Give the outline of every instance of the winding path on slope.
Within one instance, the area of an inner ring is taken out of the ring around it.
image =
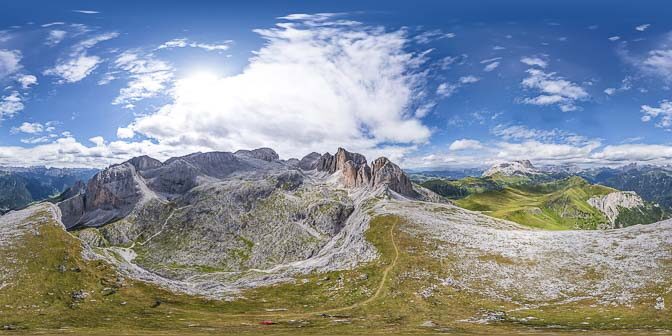
[[[395,253],[393,260],[383,271],[383,275],[374,294],[365,300],[347,306],[311,312],[295,313],[271,313],[257,314],[253,313],[249,314],[217,314],[218,316],[229,317],[273,317],[280,318],[301,317],[326,314],[335,313],[354,309],[367,304],[379,298],[383,291],[385,284],[388,280],[390,271],[396,266],[399,256],[399,249],[394,238],[394,232],[399,221],[399,217],[396,218],[389,231],[390,233],[390,237]]]

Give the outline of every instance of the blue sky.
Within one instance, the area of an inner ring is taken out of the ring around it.
[[[406,167],[476,167],[507,160],[529,159],[538,164],[620,165],[632,162],[667,164],[672,156],[672,93],[672,24],[666,16],[672,9],[670,2],[580,1],[452,1],[448,2],[352,1],[162,2],[23,1],[0,4],[0,165],[103,166],[143,154],[162,159],[197,151],[232,150],[265,146],[275,148],[283,158],[299,157],[312,151],[334,151],[339,145],[372,157],[385,154]]]

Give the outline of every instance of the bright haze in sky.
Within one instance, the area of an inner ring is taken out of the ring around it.
[[[500,161],[526,159],[538,164],[621,165],[633,162],[667,165],[672,157],[672,59],[672,3],[660,1],[404,1],[318,1],[314,2],[252,1],[25,1],[0,3],[0,165],[18,166],[101,167],[145,154],[161,160],[198,151],[228,151],[271,146],[285,159],[344,147],[371,157],[384,154],[407,168],[479,167]]]

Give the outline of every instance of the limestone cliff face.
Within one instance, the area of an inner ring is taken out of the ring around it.
[[[321,158],[318,160],[316,168],[320,171],[325,171],[331,174],[343,170],[345,166],[348,161],[352,162],[352,166],[357,170],[360,165],[366,165],[367,163],[366,158],[362,155],[357,153],[353,153],[349,152],[342,148],[338,148],[336,155],[332,155],[328,153],[323,154]]]
[[[316,165],[317,170],[326,172],[330,174],[338,172],[342,172],[342,183],[347,187],[366,187],[377,188],[380,186],[384,186],[400,194],[407,196],[416,196],[417,194],[413,189],[412,183],[402,169],[385,157],[378,158],[372,164],[372,169],[368,164],[364,155],[349,152],[340,147],[335,155],[326,152],[318,161]]]
[[[373,166],[372,173],[371,183],[374,188],[380,185],[386,185],[391,189],[401,194],[410,196],[415,195],[411,181],[406,174],[402,171],[400,167],[393,163],[385,157],[382,157],[375,160],[372,165]]]
[[[603,196],[595,196],[589,199],[588,203],[602,212],[607,218],[612,226],[618,217],[619,213],[619,209],[625,208],[626,209],[630,209],[643,206],[644,202],[641,197],[634,192],[628,191],[616,191]]]
[[[119,218],[126,216],[141,199],[143,194],[140,178],[134,165],[129,162],[112,166],[96,174],[89,182],[84,189],[59,204],[63,215],[63,221],[67,228],[79,225],[98,226]]]

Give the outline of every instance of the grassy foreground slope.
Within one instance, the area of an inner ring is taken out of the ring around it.
[[[376,261],[351,270],[300,276],[295,282],[244,291],[238,299],[231,301],[213,301],[168,292],[150,285],[124,278],[105,262],[82,258],[83,249],[77,238],[64,231],[42,206],[25,221],[40,223],[13,244],[0,246],[0,262],[8,276],[0,289],[0,328],[15,329],[16,333],[120,335],[141,334],[172,335],[237,333],[248,334],[364,334],[443,333],[511,334],[584,329],[597,333],[613,334],[626,328],[643,328],[643,334],[658,328],[671,329],[672,325],[665,313],[650,309],[650,305],[608,308],[580,303],[529,310],[520,310],[511,302],[489,298],[441,282],[457,269],[452,266],[460,261],[449,257],[437,258],[435,254],[440,244],[430,237],[412,232],[413,224],[396,216],[379,216],[372,220],[365,238],[376,247],[380,255]],[[483,256],[490,262],[506,267],[511,261],[501,257]]]

